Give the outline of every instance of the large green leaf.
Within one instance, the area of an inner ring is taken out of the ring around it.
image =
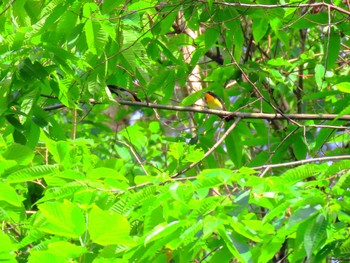
[[[136,245],[129,235],[130,231],[130,225],[127,219],[123,216],[115,212],[111,211],[104,211],[97,207],[98,206],[93,206],[88,214],[88,227],[89,233],[93,242],[103,245],[115,244],[128,245]]]
[[[48,202],[38,205],[39,210],[44,216],[47,221],[39,226],[39,229],[45,232],[52,234],[74,238],[79,238],[86,230],[86,226],[84,214],[82,210],[75,204],[67,200],[64,200],[63,203],[57,202]]]

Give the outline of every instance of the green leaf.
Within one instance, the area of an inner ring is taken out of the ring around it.
[[[28,263],[47,262],[54,263],[58,263],[67,262],[67,259],[60,255],[56,255],[50,252],[46,251],[39,251],[31,250],[30,253],[30,255],[28,259]]]
[[[299,29],[303,29],[312,28],[317,26],[320,24],[327,24],[328,22],[328,17],[327,12],[321,12],[317,14],[308,14],[301,18],[302,19],[297,19],[297,21],[290,26],[293,28]]]
[[[98,206],[93,206],[88,214],[89,218],[88,223],[88,227],[89,233],[93,242],[103,245],[117,244],[124,245],[135,245],[135,242],[131,239],[129,235],[130,229],[130,225],[127,219],[123,216],[115,212],[109,211],[102,211]]]
[[[274,66],[278,66],[278,67],[282,66],[286,67],[287,65],[288,67],[293,65],[288,61],[282,58],[275,58],[273,59],[272,59],[268,61],[268,65]]]
[[[282,215],[283,215],[288,211],[286,210],[290,207],[291,203],[289,200],[285,200],[287,201],[280,202],[280,204],[275,207],[265,215],[262,221],[262,224],[264,224],[271,221],[275,218],[277,218]]]
[[[316,152],[327,143],[328,138],[334,133],[334,130],[324,129],[322,129],[318,134],[315,142],[313,151]]]
[[[226,138],[225,140],[227,151],[232,161],[235,165],[236,168],[240,168],[242,165],[242,153],[243,148],[241,138],[241,136],[237,130],[233,130]]]
[[[120,199],[109,209],[112,211],[117,212],[121,214],[128,214],[132,211],[137,207],[141,205],[146,201],[144,200],[148,200],[152,199],[153,201],[157,190],[157,187],[151,185],[133,194],[126,194],[125,199]]]
[[[48,244],[48,252],[60,256],[62,256],[68,260],[68,259],[72,258],[76,258],[80,256],[84,253],[86,253],[87,249],[86,247],[80,246],[75,245],[69,242],[63,241],[59,241],[57,242],[53,242]]]
[[[56,165],[40,165],[42,166],[37,166],[26,168],[21,169],[15,172],[10,174],[7,178],[7,182],[10,183],[16,183],[25,182],[42,178],[47,175],[49,175],[53,173],[58,171],[58,166]]]
[[[299,209],[292,214],[289,219],[287,225],[286,224],[287,229],[291,229],[293,227],[298,227],[300,223],[311,218],[312,216],[320,212],[321,206],[318,204],[311,206],[307,206],[303,208]]]
[[[67,12],[64,12],[60,18],[57,23],[57,35],[60,37],[64,38],[68,38],[70,33],[72,32],[76,25],[78,16],[74,13],[74,9],[79,10],[81,6],[78,6],[79,8],[70,8],[73,9]],[[74,4],[77,5],[77,3]]]
[[[27,140],[25,136],[18,130],[15,130],[12,135],[13,135],[13,138],[16,143],[23,145],[27,144]]]
[[[25,129],[21,122],[13,115],[8,115],[7,114],[6,119],[16,130],[21,131],[25,131]]]
[[[183,160],[184,162],[188,162],[193,163],[202,160],[204,156],[204,153],[202,149],[197,149],[195,145],[189,145],[186,150],[186,152]]]
[[[327,51],[326,60],[327,69],[331,69],[335,64],[337,62],[340,49],[341,45],[341,41],[339,32],[337,31],[335,27],[331,27],[330,37],[325,44],[324,50]]]
[[[14,206],[18,207],[22,207],[22,201],[20,197],[16,192],[15,189],[8,185],[4,183],[0,183],[0,200],[2,200]]]
[[[238,177],[238,175],[227,169],[206,169],[208,170],[204,170],[199,174],[197,176],[197,180],[194,182],[195,190],[204,189],[215,187],[222,184],[229,184],[234,178]]]
[[[278,17],[275,16],[270,19],[270,20],[269,19],[271,28],[276,35],[281,41],[286,49],[288,50],[290,46],[289,43],[289,38],[287,33],[283,30],[280,29],[283,28],[283,25],[281,21]]]
[[[87,47],[88,45],[89,50],[91,53],[96,55],[97,53],[95,41],[96,37],[94,33],[93,24],[92,20],[87,20],[84,26],[85,35],[86,39]]]
[[[325,75],[325,69],[323,65],[319,64],[317,64],[315,68],[315,79],[317,86],[321,89],[323,85],[322,85],[324,81]]]
[[[58,187],[53,187],[46,190],[45,193],[44,197],[43,197],[36,203],[40,203],[51,200],[59,200],[64,199],[71,198],[76,194],[77,194],[82,191],[86,191],[86,187],[84,184],[80,183],[74,181],[74,182],[67,183]]]
[[[325,219],[323,214],[319,214],[308,226],[306,229],[304,237],[304,245],[307,255],[307,259],[311,259],[313,254],[317,254],[315,253],[324,245],[326,240],[327,240],[327,222]]]
[[[180,226],[181,228],[181,223],[178,221],[174,221],[170,223],[165,225],[158,225],[158,226],[154,228],[152,232],[147,234],[146,239],[145,237],[144,245],[146,245],[150,243],[152,241],[165,237],[171,233],[172,233],[179,229]]]
[[[253,36],[256,43],[260,43],[258,42],[264,37],[267,32],[269,24],[268,20],[264,18],[254,18],[253,21],[252,26]]]
[[[234,20],[235,22],[235,26],[233,31],[234,41],[234,57],[236,61],[240,61],[242,52],[243,52],[243,47],[245,39],[242,29],[238,20]]]
[[[45,232],[50,233],[55,235],[59,235],[74,238],[78,238],[86,231],[86,227],[84,215],[81,209],[75,204],[67,200],[64,200],[63,203],[57,202],[47,202],[43,204],[38,205],[39,211],[43,214],[47,221],[46,223],[40,225],[39,229]]]
[[[169,148],[168,155],[173,157],[174,159],[178,161],[183,157],[186,145],[185,143],[171,143],[169,146]]]
[[[165,35],[170,29],[172,25],[176,19],[177,13],[174,8],[171,9],[174,9],[168,12],[164,10],[161,11],[164,12],[165,15],[160,18],[157,22],[152,29],[155,35]],[[178,9],[177,7],[176,9]]]
[[[204,98],[203,97],[203,91],[199,91],[194,93],[193,93],[186,97],[180,102],[180,106],[189,106],[193,104],[200,99]]]
[[[274,258],[275,254],[279,252],[282,246],[285,241],[285,238],[287,234],[283,228],[282,228],[278,230],[276,234],[271,237],[270,236],[266,237],[264,241],[261,245],[262,246],[257,246],[257,251],[254,251],[257,253],[258,257],[259,260],[253,261],[254,262],[269,262]],[[253,255],[255,255],[253,250]]]
[[[219,226],[217,230],[219,234],[224,241],[227,247],[233,256],[240,262],[249,262],[249,258],[251,257],[250,253],[246,251],[239,251],[235,244],[239,245],[239,242],[235,242],[234,233],[233,235],[227,231],[224,227],[225,226]],[[247,249],[247,246],[245,246],[241,247],[245,250]]]
[[[309,177],[314,176],[324,170],[325,165],[309,164],[305,164],[307,165],[302,165],[295,168],[290,169],[284,173],[279,177],[283,182],[286,186],[294,184],[303,180]]]
[[[44,80],[48,75],[48,73],[45,69],[39,62],[36,61],[35,60],[33,64],[32,61],[28,58],[27,58],[19,64],[19,71],[21,75],[22,78],[26,80],[30,80],[34,78],[36,78],[40,80]]]
[[[220,35],[220,28],[215,26],[214,27],[210,27],[206,29],[205,38],[205,46],[206,50],[208,50],[215,45],[216,42]]]
[[[13,160],[17,162],[17,164],[22,165],[27,165],[31,162],[34,157],[34,155],[33,151],[29,148],[25,146],[18,144],[15,143],[10,146],[3,155],[4,158],[8,160]]]
[[[335,85],[335,87],[340,91],[344,93],[350,93],[350,82],[342,82]]]
[[[294,137],[293,135],[294,139],[293,148],[293,152],[298,160],[302,160],[306,158],[308,150],[307,145],[306,145],[304,140],[303,139],[303,135],[301,134],[296,134]]]
[[[108,13],[112,11],[118,7],[125,2],[123,1],[125,0],[105,0],[104,2],[103,0],[102,7],[102,13],[104,14]]]
[[[1,261],[7,262],[10,263],[15,263],[17,262],[16,258],[16,254],[14,252],[16,251],[16,247],[15,244],[12,243],[10,237],[7,235],[2,231],[0,231],[0,245],[1,243],[0,250],[0,257]]]
[[[46,235],[47,235],[45,232],[37,230],[35,226],[33,230],[33,228],[27,231],[26,235],[21,241],[19,244],[19,247],[24,247],[30,244],[36,243],[37,242],[41,239]]]
[[[123,175],[116,171],[116,170],[104,167],[100,167],[90,171],[86,176],[86,177],[90,179],[95,180],[103,178],[111,178],[122,181],[127,181],[127,180]]]

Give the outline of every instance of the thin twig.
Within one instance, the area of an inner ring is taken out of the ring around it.
[[[77,125],[77,109],[73,109],[72,116],[72,140],[75,140],[76,139]]]
[[[145,174],[146,175],[148,176],[148,172],[147,171],[143,165],[141,159],[139,155],[136,151],[133,146],[126,143],[122,141],[116,140],[116,142],[125,146],[130,149],[130,150],[134,156],[136,160],[141,167]]]
[[[299,128],[300,127],[296,127],[295,129],[285,136],[282,140],[273,151],[266,162],[269,163],[279,148],[284,144],[286,140],[296,132]]]
[[[282,163],[276,164],[265,165],[253,167],[250,167],[250,169],[257,170],[278,168],[282,167],[291,166],[301,165],[309,163],[318,162],[322,162],[337,161],[346,159],[350,159],[350,155],[342,155],[338,156],[334,156],[322,157],[317,158],[307,159],[291,162]]]
[[[301,165],[309,163],[320,162],[327,162],[345,160],[350,159],[350,155],[341,155],[339,156],[333,156],[323,157],[308,159],[301,160],[292,162],[288,162],[276,164],[265,165],[253,167],[249,167],[249,169],[256,170],[263,170],[263,174],[264,174],[269,170],[276,168]],[[175,178],[172,180],[176,181],[179,181],[196,180],[198,176],[188,176],[190,177],[180,178]],[[238,168],[237,170],[232,170],[232,172],[239,172]],[[262,175],[258,176],[261,177],[261,176]]]
[[[242,118],[237,118],[234,123],[230,126],[219,140],[205,153],[202,159],[196,162],[192,163],[187,167],[171,176],[171,178],[175,178],[189,170],[195,166],[211,154],[224,140],[236,126],[241,119]]]
[[[304,164],[316,162],[323,162],[338,161],[343,160],[350,159],[350,155],[341,155],[339,156],[332,156],[309,159],[307,159],[298,161],[266,165],[253,167],[249,167],[250,169],[257,170],[263,170],[262,175],[266,174],[267,171],[271,169],[283,167],[302,165]],[[188,176],[190,177],[178,178],[172,178],[172,180],[166,182],[170,183],[174,181],[181,181],[196,180],[198,176]],[[147,182],[147,183],[140,184],[127,188],[128,192],[129,191],[141,188],[152,184],[151,182]],[[119,190],[109,190],[109,192],[117,193],[121,194],[125,193],[125,191]],[[237,170],[232,170],[232,172],[239,172],[239,170],[235,169]],[[98,189],[100,190],[107,191],[104,189]]]
[[[46,106],[42,108],[46,111],[49,111],[59,109],[64,108],[67,106],[63,104],[53,104],[55,105]]]
[[[4,9],[0,14],[1,17],[13,4],[14,4],[15,0],[12,0]]]

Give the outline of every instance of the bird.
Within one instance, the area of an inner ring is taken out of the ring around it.
[[[117,99],[121,100],[137,102],[141,102],[141,100],[137,97],[135,93],[131,91],[121,87],[113,85],[107,85],[108,89],[109,87],[110,92],[117,95]]]
[[[205,94],[205,98],[207,105],[209,109],[220,110],[226,111],[226,107],[225,104],[222,99],[212,92],[208,91]]]
[[[205,100],[209,109],[219,110],[223,111],[227,111],[227,109],[225,104],[223,100],[218,96],[212,92],[208,91],[206,92],[205,93]],[[227,115],[218,115],[219,117],[227,122],[233,119],[233,116]]]

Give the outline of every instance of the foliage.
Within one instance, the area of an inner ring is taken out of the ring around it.
[[[349,142],[347,122],[339,118],[349,115],[349,44],[348,1],[314,3],[306,1],[170,1],[70,0],[32,1],[5,1],[0,3],[0,132],[0,218],[2,222],[0,260],[11,262],[295,262],[346,261],[350,255],[350,242],[348,231],[350,220],[349,174],[350,162],[347,157]],[[232,132],[225,134],[232,124],[213,115],[173,109],[169,111],[122,105],[115,101],[107,88],[108,83],[133,90],[142,101],[171,105],[193,106],[203,97],[203,90],[211,90],[223,98],[230,111],[308,115],[331,113],[337,115],[331,121],[320,118],[269,120],[262,118],[238,120]],[[320,157],[337,157],[332,160]]]

